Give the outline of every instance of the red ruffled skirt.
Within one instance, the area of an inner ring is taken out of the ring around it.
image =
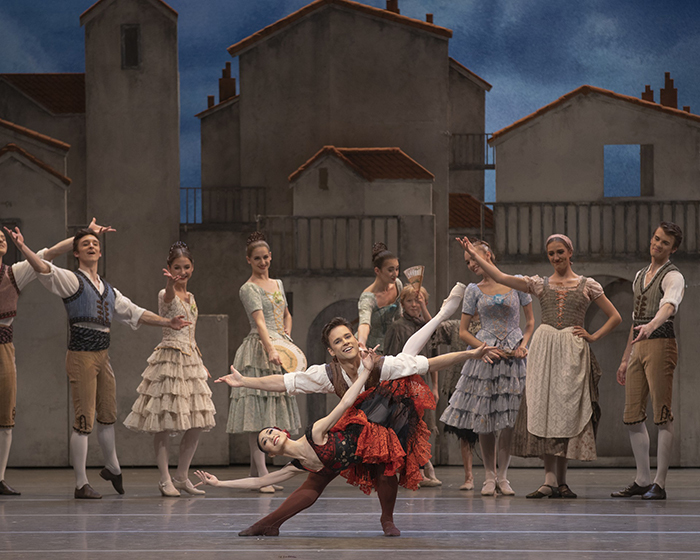
[[[409,377],[382,382],[377,386],[362,393],[358,398],[352,408],[348,409],[331,431],[341,431],[351,424],[358,424],[363,426],[357,445],[356,455],[362,458],[362,462],[343,470],[340,474],[351,484],[359,487],[365,494],[369,494],[374,487],[374,479],[378,473],[390,476],[400,475],[399,485],[415,491],[423,477],[419,470],[431,459],[430,432],[422,418],[426,409],[435,409],[436,404],[433,394],[420,376],[414,375]],[[394,407],[399,403],[405,412],[400,432],[401,440],[392,427],[391,421],[377,423],[369,421],[366,413],[359,408],[369,397]]]

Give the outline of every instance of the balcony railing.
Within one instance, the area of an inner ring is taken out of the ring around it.
[[[673,221],[684,230],[684,239],[677,256],[700,254],[700,201],[625,200],[590,202],[565,202],[549,203],[535,202],[497,203],[493,205],[495,229],[495,250],[499,258],[519,259],[540,258],[545,250],[544,244],[548,236],[554,233],[564,233],[573,240],[576,257],[588,260],[600,260],[610,258],[647,259],[649,255],[649,243],[653,230],[660,221]]]
[[[281,216],[259,216],[258,229],[264,232],[272,249],[275,267],[278,274],[351,275],[373,275],[371,249],[374,241],[383,241],[391,248],[398,248],[400,244],[400,220],[398,216],[341,216],[319,217]]]
[[[488,141],[492,135],[485,133],[456,133],[451,135],[450,142],[450,169],[455,170],[476,170],[495,169],[495,152],[493,147],[489,146]]]
[[[256,216],[265,213],[265,187],[206,187],[204,188],[181,188],[181,223],[188,224],[211,224],[215,225],[234,224],[253,224],[256,220]]]

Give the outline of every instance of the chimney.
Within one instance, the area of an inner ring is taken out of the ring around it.
[[[432,24],[433,24],[433,15],[432,13],[428,13],[427,15],[426,13],[426,22]]]
[[[236,94],[236,79],[231,77],[231,63],[227,61],[225,67],[222,71],[222,78],[219,79],[219,102],[225,101],[235,96]]]
[[[386,0],[386,10],[397,14],[400,14],[399,6],[398,4],[398,0]]]
[[[678,107],[677,99],[678,95],[677,89],[673,87],[673,81],[670,77],[670,72],[665,72],[665,84],[664,88],[660,90],[660,104],[667,107],[676,108]]]
[[[690,113],[690,111],[691,113],[690,106],[683,106],[683,111],[688,112],[686,113]]]
[[[646,101],[653,102],[654,102],[654,92],[650,87],[650,85],[645,85],[645,90],[641,95],[641,99]]]
[[[215,104],[215,97],[214,95],[211,95],[207,96],[207,108],[210,108],[214,106]]]

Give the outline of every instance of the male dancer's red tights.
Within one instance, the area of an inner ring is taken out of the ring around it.
[[[324,474],[310,473],[304,483],[296,490],[274,511],[248,528],[240,532],[238,536],[279,536],[279,526],[291,517],[313,505],[326,487],[339,474]],[[380,520],[385,536],[399,536],[400,532],[393,523],[393,514],[398,488],[398,480],[396,476],[377,475],[375,479],[375,486],[380,503],[382,512]]]

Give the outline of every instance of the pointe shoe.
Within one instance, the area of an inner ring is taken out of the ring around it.
[[[259,488],[258,491],[259,493],[270,494],[275,493],[275,489],[273,485],[269,485]]]
[[[487,479],[483,484],[481,492],[481,496],[494,496],[496,493],[496,479]]]
[[[473,480],[468,480],[470,481],[465,481],[465,483],[459,487],[460,492],[461,491],[470,491],[474,490],[474,485]]]
[[[99,493],[94,490],[89,484],[85,484],[80,488],[76,488],[74,492],[74,499],[101,499],[102,497]]]
[[[400,531],[395,525],[392,521],[385,521],[381,523],[384,534],[384,536],[389,537],[397,537],[401,535]]]
[[[163,497],[180,497],[180,493],[173,484],[172,480],[165,483],[161,482],[158,483],[158,487]]]
[[[436,478],[425,478],[419,483],[419,487],[423,488],[424,487],[437,487],[442,485],[442,482]]]
[[[172,478],[172,484],[175,488],[179,490],[184,491],[192,495],[204,495],[206,492],[203,490],[197,488],[193,485],[189,479],[185,479],[184,481],[180,481]]]
[[[284,489],[284,487],[280,485],[277,485],[273,484],[272,486],[275,491],[283,491]]]
[[[497,490],[504,496],[514,496],[515,493],[507,479],[497,479]]]
[[[124,495],[125,491],[123,487],[122,473],[115,474],[110,471],[106,467],[101,470],[99,474],[101,478],[111,482],[114,488],[118,493]]]

